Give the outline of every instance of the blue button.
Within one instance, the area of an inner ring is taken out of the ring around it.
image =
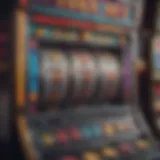
[[[92,131],[94,136],[101,136],[102,135],[102,131],[100,127],[96,125],[93,125],[92,127]]]
[[[87,127],[84,127],[81,129],[82,135],[83,136],[86,138],[90,138],[93,137],[93,133],[91,128]]]

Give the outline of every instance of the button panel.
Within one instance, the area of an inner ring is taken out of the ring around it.
[[[142,152],[137,152],[136,149],[135,144],[134,146],[135,141],[129,141],[125,143],[123,143],[109,144],[105,146],[97,148],[98,149],[87,149],[79,151],[69,151],[69,152],[64,154],[62,153],[55,153],[55,155],[51,154],[48,157],[45,154],[45,158],[47,157],[47,160],[53,159],[58,160],[106,160],[104,159],[109,160],[133,160],[137,159],[139,160],[142,158],[145,160],[150,160],[150,157],[158,157],[159,155],[154,151],[150,148],[146,149]]]
[[[42,137],[38,140],[37,136],[32,138],[37,140],[36,141],[41,141],[41,139],[43,139],[41,145],[44,146],[48,147],[52,146],[54,148],[52,149],[64,150],[67,148],[73,149],[77,147],[86,146],[92,146],[92,147],[97,145],[98,142],[101,146],[101,144],[110,143],[114,141],[117,141],[122,140],[120,141],[135,139],[139,134],[139,133],[134,125],[133,120],[128,118],[124,118],[116,121],[111,119],[107,121],[103,119],[98,120],[88,121],[85,120],[81,122],[76,121],[76,120],[72,119],[72,124],[70,124],[70,122],[66,120],[63,125],[61,122],[57,122],[57,126],[51,127],[52,124],[49,123],[47,128],[46,129],[47,123],[41,124],[45,126],[44,127],[40,127],[36,129],[36,133],[40,133],[43,131]],[[122,122],[127,129],[123,130],[118,130],[120,129],[116,127]],[[137,142],[138,146],[141,147],[145,146],[144,141],[143,143]],[[121,145],[122,151],[125,147],[124,148],[125,144],[124,143],[123,148]],[[31,122],[32,126],[34,124],[32,120]],[[35,126],[33,126],[33,131],[35,128]],[[76,122],[73,124],[74,120]],[[133,129],[128,129],[129,127]],[[37,143],[40,144],[40,142]],[[37,122],[36,125],[37,127]]]
[[[147,136],[142,136],[141,132],[135,125],[134,120],[130,117],[128,112],[122,109],[120,111],[115,113],[107,110],[105,110],[99,114],[97,118],[98,112],[95,112],[96,116],[93,116],[94,112],[87,112],[81,115],[80,111],[76,113],[68,112],[67,115],[65,111],[63,116],[63,113],[53,115],[53,114],[45,116],[50,118],[47,123],[47,118],[35,117],[36,121],[41,120],[41,127],[36,127],[38,123],[33,123],[34,118],[29,119],[30,128],[37,134],[35,136],[33,133],[33,139],[35,146],[42,155],[40,155],[42,158],[44,153],[44,159],[48,160],[55,159],[60,160],[60,159],[95,160],[139,160],[142,158],[147,160],[148,155],[152,155],[153,151],[153,146],[151,142]],[[117,116],[107,116],[110,115],[115,115]],[[52,121],[51,122],[50,117],[52,117]],[[53,116],[55,119],[53,120]]]

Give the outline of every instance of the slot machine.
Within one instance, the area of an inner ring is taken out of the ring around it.
[[[136,11],[135,4],[130,1],[80,0],[31,0],[33,1],[21,0],[16,13],[16,32],[15,69],[15,95],[16,117],[17,130],[21,146],[24,152],[25,158],[29,160],[49,160],[53,159],[58,160],[74,160],[127,159],[145,159],[147,160],[159,158],[157,145],[148,128],[144,120],[140,110],[137,96],[137,88],[135,62],[137,51],[134,50],[135,46],[135,40],[132,36],[133,31],[135,32],[134,16]]]

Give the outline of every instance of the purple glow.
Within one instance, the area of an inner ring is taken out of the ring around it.
[[[123,68],[124,67],[123,69],[124,83],[123,82],[124,88],[124,95],[126,100],[130,100],[131,96],[131,90],[133,85],[132,70],[132,66],[131,68],[132,62],[131,57],[129,52],[127,50],[125,51],[123,57],[124,55],[124,64]]]

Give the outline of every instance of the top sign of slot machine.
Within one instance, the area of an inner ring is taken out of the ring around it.
[[[18,112],[17,121],[21,142],[24,146],[26,155],[29,159],[48,160],[54,159],[57,160],[77,160],[82,159],[86,160],[115,159],[123,159],[127,158],[137,159],[142,158],[146,159],[154,153],[156,149],[145,124],[139,110],[136,94],[136,90],[135,71],[133,55],[135,54],[130,47],[133,42],[131,35],[132,29],[134,25],[135,5],[129,1],[89,0],[32,0],[25,4],[20,2],[20,9],[17,14],[17,40],[21,45],[17,44],[16,57],[16,108],[24,113]]]

